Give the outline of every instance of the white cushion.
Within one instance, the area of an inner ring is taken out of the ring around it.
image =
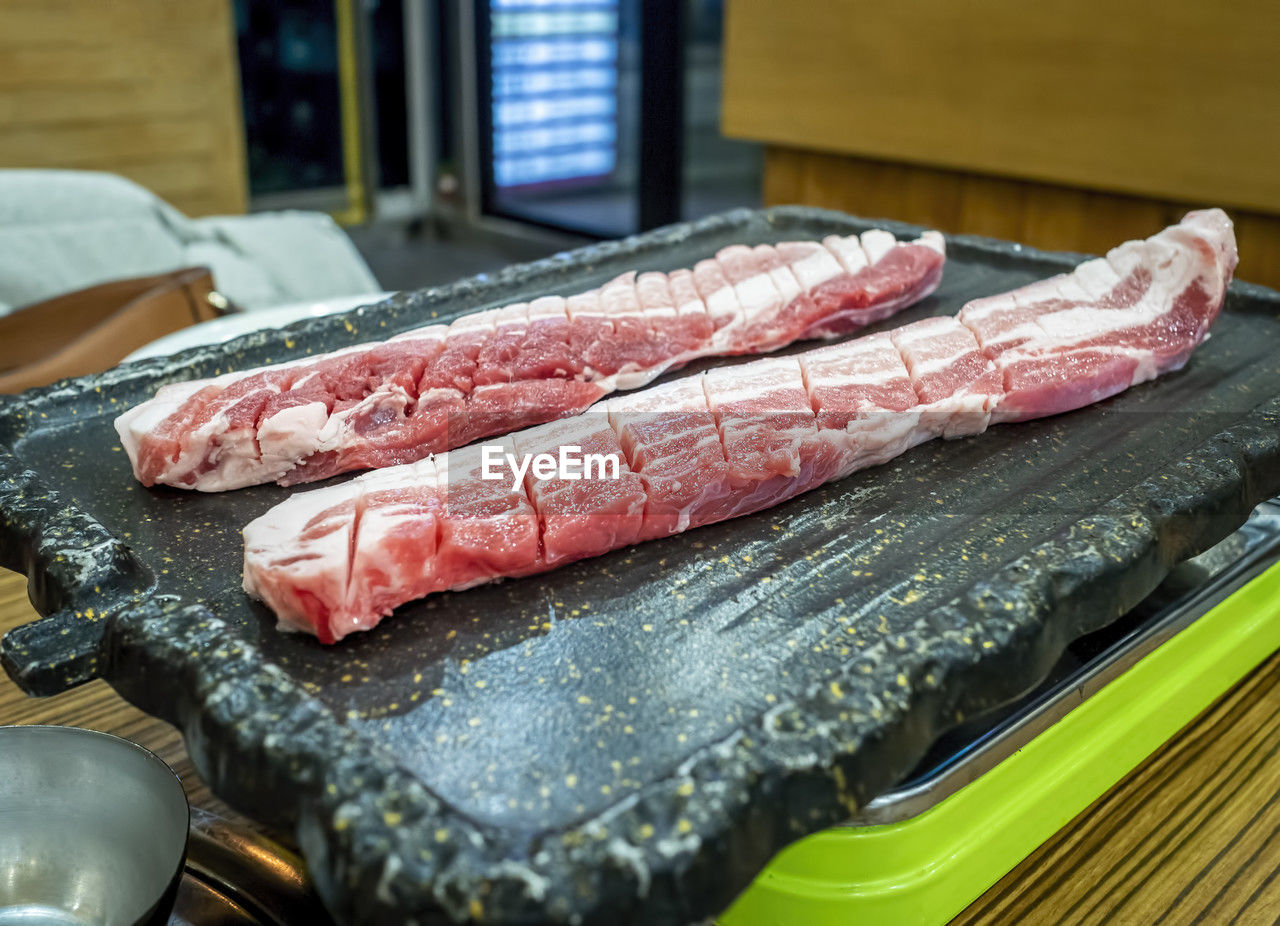
[[[216,286],[237,304],[250,309],[334,296],[378,292],[381,288],[344,232],[323,213],[288,212],[191,220],[137,184],[116,175],[94,172],[54,170],[0,170],[0,312],[112,279],[149,275],[192,265],[206,265],[212,269]]]

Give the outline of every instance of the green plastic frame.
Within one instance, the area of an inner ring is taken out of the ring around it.
[[[779,926],[863,923],[945,924],[1035,849],[1110,788],[1280,646],[1280,567],[1277,563],[1150,654],[995,768],[927,811],[900,823],[878,826],[831,828],[784,848],[719,920],[721,926]]]

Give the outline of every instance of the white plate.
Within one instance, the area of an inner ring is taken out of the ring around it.
[[[250,332],[267,328],[279,328],[303,319],[318,317],[378,302],[393,295],[389,292],[335,297],[330,299],[291,304],[229,315],[188,327],[155,340],[128,355],[122,362],[126,362],[167,355],[198,346],[221,343]]]

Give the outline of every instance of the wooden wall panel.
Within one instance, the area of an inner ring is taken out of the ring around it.
[[[244,212],[247,204],[247,178],[231,0],[0,0],[0,167],[46,167],[106,170],[131,178],[190,215]]]
[[[1280,117],[1280,5],[1272,0],[1073,0],[1068,4],[1002,0],[901,0],[884,4],[850,0],[735,0],[727,6],[723,124],[726,134],[786,146],[1169,199],[1280,213]],[[965,195],[980,198],[987,192],[975,185]]]
[[[764,198],[767,205],[798,203],[832,208],[871,218],[890,218],[934,227],[947,232],[979,234],[1019,241],[1044,248],[1098,254],[1124,240],[1146,237],[1178,219],[1196,205],[1108,193],[780,147],[770,147],[765,158]],[[1241,254],[1237,278],[1280,288],[1280,217],[1232,209]]]

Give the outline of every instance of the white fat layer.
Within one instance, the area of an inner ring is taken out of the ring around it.
[[[677,304],[678,314],[682,316],[696,314],[703,315],[707,314],[707,308],[697,288],[692,271],[687,269],[681,269],[668,274],[668,284],[673,300]]]
[[[704,374],[706,394],[713,397],[717,407],[736,402],[751,402],[766,405],[770,393],[781,393],[784,399],[786,395],[805,394],[803,375],[799,362],[793,357],[780,358],[767,358],[742,367],[716,368]],[[783,405],[793,404],[784,400]]]
[[[160,425],[179,409],[182,403],[181,399],[167,399],[153,399],[134,407],[115,419],[114,424],[124,447],[131,461],[136,460],[139,446],[148,433]],[[200,387],[198,386],[188,394],[194,394]]]
[[[450,323],[447,336],[452,337],[477,333],[490,333],[496,330],[499,309],[490,309],[481,312],[464,315]]]
[[[734,288],[730,285],[721,288],[709,294],[703,292],[703,299],[708,314],[713,320],[723,317],[729,317],[733,320],[716,332],[714,339],[718,343],[733,337],[742,326],[743,311]]]
[[[910,379],[900,359],[895,366],[886,365],[875,369],[860,368],[855,370],[833,364],[814,364],[802,358],[808,382],[811,388],[830,386],[841,386],[853,384],[860,386],[878,386],[892,381]]]
[[[513,453],[515,448],[512,436],[507,435],[499,438],[490,439],[436,455],[436,466],[440,476],[448,480],[454,480],[474,476],[483,466],[485,447],[497,447],[502,453]]]
[[[260,367],[226,373],[213,377],[168,384],[159,388],[153,399],[168,399],[180,396],[187,397],[208,386],[221,386],[220,392],[235,382],[259,372],[265,368]],[[279,368],[291,367],[314,361],[315,357],[278,364]]]
[[[567,300],[559,296],[546,296],[533,300],[528,307],[528,317],[530,322],[542,320],[567,320]]]
[[[151,401],[172,403],[176,406],[206,387],[215,383],[224,384],[231,382],[231,380],[247,374],[226,374],[212,379],[204,379],[168,384],[161,387]]]
[[[611,431],[606,421],[595,415],[588,415],[562,419],[531,427],[513,434],[512,438],[518,453],[525,453],[534,448],[540,450],[584,440],[604,431]]]
[[[336,516],[346,523],[322,536],[300,542],[298,536],[312,519],[326,509],[358,498],[361,489],[352,483],[297,494],[244,527],[244,556],[243,587],[247,593],[267,600],[280,619],[301,629],[314,631],[298,604],[295,589],[321,590],[328,601],[341,602],[345,600],[350,577],[350,553],[354,515],[349,511]]]
[[[215,446],[209,456],[214,468],[197,476],[193,486],[197,491],[214,492],[239,488],[278,478],[295,465],[290,461],[272,463],[263,461],[259,457],[252,433],[245,429],[233,432],[227,432],[219,437],[221,443]],[[180,462],[185,461],[184,473],[190,470],[194,463],[203,462],[193,455],[180,457]]]
[[[763,244],[756,246],[753,250],[758,265],[767,273],[781,297],[780,309],[788,305],[805,291],[791,268],[777,249],[770,245]]]
[[[443,340],[448,336],[449,326],[442,324],[433,324],[410,330],[394,336],[388,340],[392,341],[419,340],[431,340],[438,341]]]
[[[674,358],[658,366],[639,370],[622,370],[609,377],[600,378],[597,382],[607,390],[629,390],[641,388],[663,373],[680,358]]]
[[[786,265],[769,268],[768,275],[782,297],[779,309],[784,308],[805,292],[792,272]]]
[[[1154,287],[1130,308],[1100,308],[1093,304],[1073,305],[1038,317],[1037,321],[1049,340],[1045,346],[1079,341],[1083,337],[1094,338],[1113,332],[1148,325],[1157,320],[1169,310],[1173,292]]]
[[[571,296],[566,299],[566,313],[571,320],[581,317],[597,317],[603,314],[600,298],[599,289],[594,289]]]
[[[692,277],[696,292],[703,300],[709,315],[713,320],[730,319],[726,322],[719,322],[723,327],[716,334],[717,340],[729,329],[736,329],[742,318],[743,312],[732,284],[728,280],[716,259],[705,259],[698,262],[693,269]]]
[[[419,404],[431,404],[448,402],[463,399],[463,393],[457,389],[442,387],[434,387],[419,393],[418,399]]]
[[[788,378],[798,374],[798,363],[794,357],[765,357],[744,365],[712,368],[705,374],[715,382],[730,383],[748,381],[761,381],[771,377]]]
[[[360,477],[364,493],[368,493],[415,487],[435,488],[442,484],[438,471],[437,461],[444,455],[437,454],[429,456],[409,464],[400,465],[371,471]]]
[[[873,265],[877,263],[897,245],[895,237],[890,233],[881,229],[873,229],[861,234],[859,239],[863,250],[866,254],[869,264]]]
[[[844,237],[832,235],[823,239],[822,244],[827,247],[848,274],[856,274],[868,266],[868,258],[859,241],[858,236],[854,235]]]
[[[1017,306],[1013,294],[1001,294],[1001,295],[974,300],[964,306],[957,317],[964,323],[977,322],[999,313],[1011,311]]]
[[[811,290],[841,275],[845,272],[843,268],[830,252],[821,250],[813,253],[801,261],[792,265],[793,271],[806,289]]]
[[[1106,256],[1107,261],[1120,276],[1125,277],[1142,267],[1156,274],[1172,261],[1187,257],[1186,249],[1170,241],[1167,237],[1157,235],[1144,241],[1130,241],[1113,248]]]
[[[951,439],[983,433],[989,425],[991,414],[1001,397],[983,393],[964,390],[935,403],[920,407],[922,422],[926,422],[933,433],[946,439]]]
[[[818,360],[859,357],[881,355],[888,353],[897,355],[888,331],[853,339],[848,341],[821,346],[805,352],[804,356],[809,359]]]
[[[1089,303],[1095,301],[1089,292],[1081,283],[1077,275],[1068,274],[1053,279],[1053,291],[1055,296],[1064,302],[1071,303]]]
[[[287,555],[293,555],[299,542],[298,537],[306,526],[318,513],[357,497],[361,493],[352,480],[342,484],[296,493],[247,525],[243,530],[246,549],[269,551],[277,547],[287,547]]]
[[[940,254],[945,256],[946,251],[945,240],[944,236],[939,232],[932,230],[926,230],[913,243],[919,244],[929,248]]]
[[[773,314],[782,306],[782,297],[768,274],[757,274],[734,284],[734,288],[743,313],[739,324],[748,325],[761,317]]]
[[[635,284],[635,273],[633,271],[622,275],[602,287],[600,300],[602,312],[607,316],[619,315],[624,316],[636,315],[640,310],[640,303],[636,293]]]
[[[529,304],[523,302],[509,305],[498,309],[495,321],[496,329],[505,332],[510,332],[514,330],[527,328],[529,321]]]
[[[803,256],[789,260],[789,266],[801,286],[807,291],[811,291],[826,282],[843,274],[844,270],[831,252],[814,242],[789,242],[784,246],[779,246],[779,252],[785,258],[793,252],[802,252]]]
[[[1017,346],[999,357],[1002,366],[1008,366],[1026,360],[1043,358],[1047,352],[1054,356],[1069,356],[1073,345],[1067,345],[1056,348],[1046,348],[1041,344]],[[1150,351],[1143,347],[1137,347],[1119,344],[1101,344],[1088,347],[1089,351],[1103,353],[1139,360],[1150,357]]]
[[[796,407],[796,401],[807,395],[797,373],[797,378],[794,382],[777,380],[771,381],[758,381],[732,385],[706,380],[707,394],[713,398],[715,408],[722,409],[732,405],[746,405],[778,411],[789,411],[800,407],[809,408],[807,399]]]
[[[1028,340],[1042,342],[1046,337],[1055,343],[1079,339],[1082,332],[1087,332],[1090,337],[1154,320],[1166,307],[1162,293],[1149,293],[1138,303],[1128,309],[1100,308],[1097,303],[1111,293],[1122,279],[1106,259],[1095,259],[1081,264],[1073,273],[1056,276],[1011,293],[970,303],[960,314],[962,322],[976,325],[996,314],[1026,312],[1017,322],[981,326],[984,346],[994,346]],[[1115,249],[1123,263],[1129,262],[1137,252],[1136,248]],[[1057,305],[1053,311],[1045,311],[1049,305]]]
[[[883,463],[895,458],[913,447],[937,436],[929,427],[921,425],[921,408],[917,407],[905,412],[872,412],[849,422],[845,430],[845,456],[837,479],[854,471]]]
[[[379,346],[383,341],[368,341],[357,344],[347,346],[320,356],[307,356],[289,361],[278,363],[230,374],[219,377],[214,382],[224,379],[233,380],[256,374],[268,370],[277,372],[284,370],[310,366],[326,360],[366,351]]]
[[[285,409],[263,420],[258,431],[258,438],[263,464],[274,470],[284,465],[284,472],[297,461],[305,458],[315,452],[318,435],[329,415],[329,409],[325,403],[318,401]]]
[[[647,315],[675,315],[675,300],[673,299],[666,274],[655,272],[644,272],[637,277],[635,290],[642,311]]]
[[[986,331],[982,333],[982,343],[984,347],[996,347],[1003,344],[1022,341],[1039,339],[1043,334],[1043,329],[1039,326],[1034,318],[1027,318],[1014,325],[998,329],[994,334]]]
[[[1109,295],[1122,280],[1112,266],[1103,257],[1082,263],[1071,276],[1092,301],[1098,301]]]
[[[918,378],[940,372],[952,366],[958,359],[978,349],[978,343],[972,332],[950,316],[928,319],[906,326],[891,333],[894,344],[900,350],[913,378]]]
[[[961,333],[968,334],[968,329],[964,328],[954,317],[932,317],[915,322],[890,332],[893,343],[900,348],[904,345],[931,343],[942,337],[951,336]],[[973,335],[969,335],[970,341]]]
[[[603,404],[612,421],[619,423],[614,415],[628,415],[637,413],[703,411],[707,410],[699,375],[677,380],[649,390],[615,397]]]
[[[974,347],[959,347],[951,351],[940,351],[912,357],[912,371],[914,376],[921,377],[941,372],[951,367],[959,360],[973,351]]]
[[[199,475],[194,487],[202,491],[218,491],[228,488],[237,488],[249,483],[236,483],[236,479],[245,475],[242,465],[237,465],[236,443],[243,443],[243,439],[237,440],[236,432],[230,431],[228,417],[224,412],[218,412],[200,427],[183,435],[179,456],[165,469],[160,481],[179,481],[205,461],[207,455],[214,464],[221,461],[222,466],[236,469],[235,473],[216,469]]]

